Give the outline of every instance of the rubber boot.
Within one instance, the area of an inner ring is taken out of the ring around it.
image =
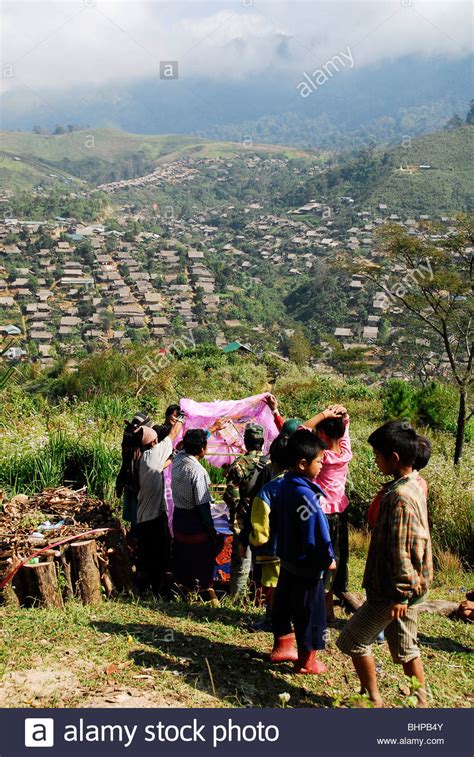
[[[317,660],[316,651],[298,650],[298,657],[295,663],[295,673],[304,674],[321,674],[327,672],[327,667],[321,662]]]
[[[298,655],[295,645],[295,636],[293,632],[284,636],[278,637],[274,637],[274,645],[269,659],[273,662],[297,661]]]

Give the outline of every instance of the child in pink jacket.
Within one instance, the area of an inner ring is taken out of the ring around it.
[[[327,497],[321,499],[321,506],[328,519],[331,539],[336,558],[337,570],[328,572],[325,580],[327,618],[328,622],[334,620],[333,595],[339,596],[348,589],[348,524],[347,509],[349,502],[345,491],[348,472],[352,454],[349,432],[349,417],[345,407],[341,405],[330,405],[305,425],[313,428],[315,432],[325,445],[322,467],[316,481]]]

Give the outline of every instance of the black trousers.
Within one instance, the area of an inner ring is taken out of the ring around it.
[[[132,525],[131,536],[137,540],[136,560],[137,578],[140,589],[151,588],[154,593],[158,593],[162,590],[165,573],[169,563],[171,551],[171,539],[167,513],[161,513],[157,518]]]
[[[326,615],[323,579],[314,579],[302,578],[291,573],[282,567],[275,592],[272,613],[272,626],[275,637],[280,637],[291,633],[294,628],[298,649],[308,651],[325,649]]]
[[[328,520],[331,540],[337,563],[337,567],[335,571],[327,571],[325,578],[325,591],[331,591],[337,595],[348,590],[348,585],[349,575],[348,571],[349,549],[348,508],[341,513],[337,513],[327,516]]]

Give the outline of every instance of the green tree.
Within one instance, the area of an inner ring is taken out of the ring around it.
[[[309,341],[306,337],[301,326],[297,326],[295,329],[294,334],[290,337],[288,347],[288,355],[291,361],[300,366],[307,364],[312,353],[311,345]]]
[[[458,114],[455,114],[449,119],[444,128],[447,130],[453,129],[460,128],[463,124],[462,120]]]
[[[415,387],[408,382],[400,379],[392,378],[384,386],[382,390],[382,399],[383,415],[386,420],[404,420],[412,423],[416,417],[418,409],[417,395]]]
[[[332,350],[329,359],[330,365],[339,373],[344,377],[350,377],[359,375],[367,372],[368,368],[364,349],[360,347],[350,347],[346,349],[341,344],[336,344]]]
[[[466,424],[473,413],[469,408],[469,396],[472,389],[472,368],[474,353],[472,330],[472,322],[474,313],[473,282],[474,264],[472,250],[474,243],[474,217],[463,216],[458,220],[456,232],[449,236],[433,240],[432,230],[428,228],[424,233],[417,236],[410,236],[399,226],[388,226],[381,234],[382,248],[378,265],[362,263],[357,269],[387,294],[388,303],[402,310],[402,318],[398,313],[393,323],[402,331],[407,327],[411,336],[417,323],[431,338],[431,349],[446,356],[447,368],[458,393],[458,413],[454,454],[455,465],[459,460],[463,452]],[[399,270],[398,279],[393,280],[393,270]]]

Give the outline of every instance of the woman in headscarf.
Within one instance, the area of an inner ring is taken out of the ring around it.
[[[183,437],[183,448],[174,459],[172,471],[172,492],[174,504],[173,523],[174,540],[173,553],[173,570],[176,580],[189,593],[197,591],[203,600],[219,607],[219,602],[212,586],[214,579],[215,561],[217,545],[217,536],[211,513],[212,496],[210,490],[210,477],[200,461],[205,457],[209,435],[208,431],[201,429],[189,429]]]

